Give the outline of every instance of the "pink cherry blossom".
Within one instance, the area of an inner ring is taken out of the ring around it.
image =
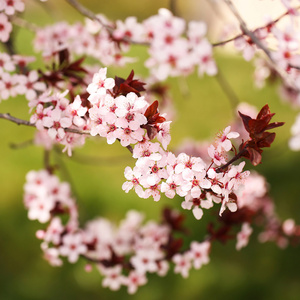
[[[166,194],[165,195],[169,198],[174,198],[176,194],[183,196],[187,193],[183,191],[181,187],[182,180],[181,176],[173,174],[167,178],[166,182],[162,182],[161,187],[161,192]]]
[[[102,285],[103,287],[107,287],[114,291],[119,290],[122,284],[124,284],[125,280],[125,276],[123,275],[122,274],[122,268],[120,265],[116,265],[116,266],[108,268],[107,268],[100,266],[99,269],[102,275],[104,275],[104,280],[103,278]]]
[[[104,95],[105,94],[107,89],[111,89],[114,87],[115,83],[113,78],[106,78],[107,68],[102,68],[97,72],[99,73],[94,74],[93,80],[91,84],[90,83],[86,91],[90,94],[92,94],[96,93],[100,95]]]
[[[20,12],[24,11],[25,5],[23,1],[21,0],[3,0],[5,3],[4,13],[8,15],[12,15],[15,14],[16,11]]]
[[[142,174],[139,169],[135,167],[133,170],[129,167],[126,167],[124,173],[126,179],[129,180],[122,185],[122,189],[127,193],[133,188],[135,189],[135,191],[139,197],[143,198],[143,189],[140,185],[139,180],[141,178]]]
[[[0,13],[0,41],[5,42],[7,42],[9,38],[10,34],[12,30],[12,25],[9,21],[6,15],[2,13]]]
[[[205,241],[201,243],[195,241],[191,243],[190,249],[190,253],[193,261],[193,265],[195,269],[199,269],[203,266],[202,265],[208,264],[210,260],[208,255],[210,250],[211,244],[209,241]]]
[[[38,93],[40,93],[46,90],[46,84],[42,82],[39,81],[39,77],[37,71],[33,70],[32,71],[31,70],[27,76],[25,76],[19,77],[20,83],[20,87],[18,87],[18,93],[21,94],[25,94],[26,99],[30,101],[35,100],[37,97]]]
[[[218,136],[218,145],[223,148],[227,152],[231,150],[232,146],[230,139],[239,137],[239,133],[235,132],[230,132],[231,128],[231,126],[227,126]]]
[[[189,270],[190,270],[192,266],[191,261],[192,258],[190,253],[188,252],[186,252],[182,254],[177,254],[173,256],[172,260],[175,264],[174,272],[176,273],[180,273],[184,278],[187,278],[189,275]]]
[[[147,279],[145,275],[141,273],[137,273],[136,271],[131,271],[128,276],[128,277],[125,278],[124,283],[127,287],[129,289],[127,289],[129,294],[134,294],[137,290],[138,287],[147,283]]]
[[[8,73],[4,73],[1,75],[0,84],[0,101],[2,100],[6,100],[10,97],[14,97],[16,96],[18,92],[17,87],[19,77],[20,76],[15,74],[11,75]]]
[[[57,108],[53,110],[52,110],[49,116],[47,116],[43,118],[43,126],[49,128],[48,131],[49,136],[53,139],[57,138],[60,139],[64,138],[65,134],[64,128],[69,128],[72,124],[72,119],[71,117],[63,116],[63,112],[59,109]]]
[[[144,273],[148,272],[152,273],[157,271],[158,270],[158,266],[156,262],[156,260],[157,260],[161,258],[161,254],[160,252],[155,250],[155,249],[148,250],[144,249],[142,249],[136,252],[138,253],[130,259],[131,264],[133,265],[136,270],[137,273],[146,274]]]
[[[73,124],[79,127],[83,126],[85,123],[84,119],[80,117],[82,117],[86,114],[87,110],[87,107],[83,107],[82,104],[82,102],[79,95],[77,95],[74,100],[68,107],[69,112],[73,117]]]
[[[239,250],[244,247],[247,246],[249,239],[250,235],[251,235],[253,230],[250,226],[249,223],[243,223],[241,230],[237,235],[237,240],[236,249]]]
[[[15,70],[15,65],[12,59],[11,60],[11,56],[6,53],[0,53],[0,73],[5,72],[3,71],[11,72]]]
[[[159,125],[158,128],[157,140],[161,143],[165,151],[171,140],[170,129],[170,125],[172,121],[166,121],[168,122],[164,122]]]
[[[78,233],[69,233],[65,235],[64,235],[62,240],[62,244],[59,248],[60,254],[67,257],[70,263],[75,263],[78,259],[80,255],[85,253],[87,251],[87,247],[83,243],[83,239],[82,234]]]
[[[125,147],[131,144],[135,144],[137,142],[142,140],[144,135],[144,130],[141,128],[136,129],[138,130],[132,130],[128,127],[126,128],[118,128],[116,131],[116,133],[119,139],[122,146]]]

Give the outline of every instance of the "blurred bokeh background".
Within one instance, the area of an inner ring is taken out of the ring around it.
[[[253,234],[247,247],[239,252],[235,251],[235,241],[230,241],[226,245],[214,244],[210,263],[198,271],[192,270],[189,279],[184,279],[170,271],[167,277],[149,276],[149,283],[132,296],[128,295],[125,288],[115,292],[102,288],[100,275],[95,268],[90,274],[84,271],[84,260],[72,265],[66,262],[62,267],[53,268],[43,259],[39,241],[35,236],[35,232],[44,226],[36,222],[29,221],[23,205],[23,186],[28,170],[40,170],[43,166],[43,149],[31,146],[13,148],[11,144],[20,144],[33,138],[34,129],[0,120],[0,199],[0,300],[107,299],[201,299],[300,299],[300,249],[291,247],[281,251],[275,244],[260,244],[257,240],[257,229]],[[180,208],[180,201],[163,198],[157,204],[150,199],[139,199],[133,192],[126,194],[120,189],[124,181],[123,172],[125,167],[135,165],[128,152],[117,143],[109,147],[104,139],[88,139],[84,148],[75,151],[74,159],[59,153],[52,154],[51,160],[63,166],[59,175],[63,180],[71,182],[79,204],[81,224],[100,215],[117,222],[124,217],[127,210],[134,209],[145,212],[147,219],[160,220],[160,209],[167,205]],[[258,109],[268,103],[272,112],[276,112],[275,121],[286,121],[285,126],[277,130],[277,138],[272,148],[264,151],[263,164],[255,169],[265,176],[270,185],[270,193],[274,200],[278,214],[283,220],[290,217],[300,222],[299,186],[300,174],[300,154],[289,150],[287,144],[291,128],[297,112],[279,98],[276,85],[267,86],[260,90],[256,89],[253,82],[253,67],[251,63],[246,63],[238,54],[216,49],[216,60],[220,69],[240,100],[255,105]],[[172,79],[168,81],[177,116],[172,124],[172,135],[171,148],[178,146],[188,137],[198,140],[213,139],[215,133],[226,127],[233,117],[230,103],[216,78],[199,78],[196,74],[184,79],[184,89],[180,79]],[[85,0],[84,4],[97,13],[102,13],[113,20],[135,15],[141,20],[157,13],[159,7],[169,7],[170,1],[153,0],[137,1],[113,0],[109,1]],[[23,17],[40,26],[63,20],[71,22],[84,18],[62,0],[42,2],[31,0],[26,0],[27,9]],[[221,20],[215,14],[217,2],[189,0],[177,0],[176,7],[178,15],[186,19],[206,19],[212,26]],[[27,101],[21,98],[0,102],[0,113],[9,112],[18,118],[29,119]],[[28,54],[33,54],[32,42],[33,34],[20,28],[16,35],[17,52]],[[109,75],[127,76],[132,68],[141,76],[145,70],[140,61],[121,69],[109,68]],[[191,213],[187,212],[188,225],[201,237],[209,217],[197,222]],[[142,59],[147,54],[143,47],[137,46],[131,51]],[[222,8],[218,11],[228,18],[229,13]],[[212,39],[216,38],[218,29],[214,29]],[[256,1],[269,4],[277,1]],[[271,4],[268,14],[275,8]]]

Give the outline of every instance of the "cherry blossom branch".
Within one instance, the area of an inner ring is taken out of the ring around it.
[[[258,27],[252,31],[256,32],[255,31],[263,29],[271,25],[275,24],[279,21],[284,17],[288,15],[289,15],[290,11],[291,10],[287,10],[286,12],[281,15],[276,19],[272,21],[266,25],[259,27]],[[222,46],[237,39],[242,37],[245,34],[243,33],[242,33],[226,40],[215,43],[212,43],[212,46],[215,47]],[[298,10],[300,9],[300,6],[298,6],[293,9]]]
[[[233,14],[234,14],[238,21],[239,21],[242,32],[251,38],[252,42],[256,44],[261,50],[263,50],[270,60],[274,63],[273,59],[270,52],[261,42],[254,34],[253,32],[249,30],[245,22],[240,15],[238,11],[234,5],[231,1],[232,0],[224,0],[224,1],[227,5]]]
[[[228,168],[231,164],[241,158],[247,151],[246,149],[248,146],[246,145],[243,149],[232,158],[224,165],[220,167],[216,168],[215,172],[216,171],[218,173],[222,172]]]
[[[72,6],[79,12],[83,15],[89,18],[89,19],[96,20],[109,31],[112,32],[113,28],[105,24],[98,18],[96,14],[95,14],[84,6],[75,0],[66,0],[66,2],[67,2]]]
[[[235,16],[239,22],[242,32],[249,37],[254,44],[264,52],[269,59],[269,60],[272,64],[272,66],[277,73],[282,79],[284,81],[291,87],[298,91],[300,90],[296,87],[294,82],[289,79],[289,77],[287,77],[285,72],[278,68],[276,62],[273,58],[268,48],[255,36],[254,32],[249,30],[245,22],[240,15],[238,11],[234,5],[231,0],[224,0],[224,1]]]
[[[28,126],[35,127],[35,124],[31,123],[28,121],[17,118],[12,116],[8,113],[0,113],[0,118],[8,120],[17,124],[18,125],[24,125]]]
[[[23,125],[32,127],[36,127],[35,124],[31,123],[28,121],[11,116],[9,113],[0,113],[0,118],[5,119],[17,124],[18,125]],[[67,132],[73,133],[86,135],[90,135],[90,132],[87,130],[80,130],[72,128],[65,128],[64,131]],[[133,153],[133,149],[132,146],[128,145],[126,148],[132,153]]]
[[[27,126],[36,127],[34,123],[31,123],[28,121],[11,116],[9,113],[0,113],[0,118],[5,119],[17,124],[18,125],[23,125]],[[72,128],[66,128],[64,129],[67,133],[68,132],[79,134],[90,134],[90,132],[86,130],[80,130]]]

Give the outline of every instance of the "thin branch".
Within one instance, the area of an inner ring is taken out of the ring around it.
[[[110,27],[102,22],[102,20],[98,18],[96,14],[95,14],[84,6],[75,0],[65,0],[79,12],[83,15],[90,19],[95,20],[96,20],[109,31],[113,30],[114,29]]]
[[[28,146],[34,145],[33,144],[33,140],[32,139],[19,143],[12,143],[10,144],[10,148],[14,149],[18,149],[25,148]]]
[[[170,10],[174,16],[178,16],[177,7],[177,1],[175,0],[170,0],[169,5]]]
[[[0,113],[0,118],[5,119],[17,124],[18,125],[23,125],[28,126],[35,127],[37,126],[33,123],[31,123],[28,121],[11,116],[9,113]],[[85,130],[86,131],[82,131],[77,129],[69,128],[65,128],[64,131],[67,132],[75,133],[80,134],[86,134],[86,135],[90,134],[90,132]]]
[[[24,19],[20,18],[16,16],[13,16],[12,20],[13,24],[18,26],[22,28],[28,29],[29,31],[36,32],[39,28],[38,26],[32,23],[31,23]]]
[[[246,145],[243,150],[242,150],[238,153],[230,160],[224,165],[219,167],[214,170],[218,173],[219,173],[227,169],[227,167],[237,160],[241,158],[247,151],[247,150],[245,149],[249,147]]]
[[[17,124],[18,125],[24,125],[28,126],[35,127],[35,124],[31,123],[28,121],[17,118],[12,116],[8,113],[0,113],[0,118],[8,120]]]

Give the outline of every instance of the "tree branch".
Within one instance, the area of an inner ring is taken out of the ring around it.
[[[36,127],[37,126],[33,123],[30,123],[29,121],[17,118],[12,116],[8,113],[0,113],[0,118],[5,119],[17,124],[18,125],[23,125],[32,127]],[[90,134],[90,132],[88,131],[82,131],[77,129],[71,128],[65,128],[64,130],[67,132],[75,133],[80,134]]]
[[[235,110],[240,101],[238,97],[233,89],[230,85],[226,78],[223,74],[219,68],[218,67],[218,72],[215,77],[221,88],[227,97],[233,109]]]
[[[12,116],[8,113],[0,113],[0,119],[5,119],[17,124],[18,125],[23,125],[32,127],[36,127],[34,123],[30,123],[29,121],[23,120]],[[80,130],[73,128],[64,128],[64,131],[77,134],[90,135],[90,132],[86,130]],[[131,145],[129,145],[125,147],[132,153],[133,153],[133,149]],[[120,141],[119,138],[118,140]]]

